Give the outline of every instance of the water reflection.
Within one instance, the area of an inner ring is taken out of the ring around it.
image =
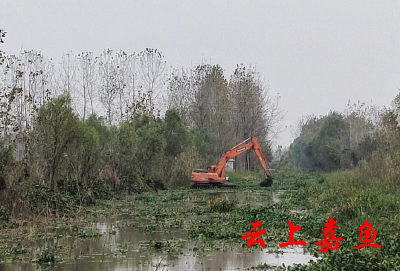
[[[262,263],[266,263],[272,265],[280,265],[283,263],[286,265],[291,265],[295,263],[305,263],[314,258],[309,255],[302,254],[302,248],[284,250],[284,254],[270,254],[265,250],[253,252],[247,252],[240,249],[235,249],[224,252],[218,251],[212,252],[205,256],[198,256],[188,251],[184,254],[174,254],[152,253],[148,255],[144,255],[138,252],[131,252],[124,256],[96,255],[91,255],[74,260],[58,263],[51,268],[51,270],[81,270],[94,271],[141,270],[145,271],[166,270],[181,271],[186,270],[190,271],[201,270],[224,270],[228,271],[235,270],[244,270]],[[16,270],[25,271],[42,270],[40,267],[36,268],[29,264],[15,264],[11,265],[0,266],[0,271],[5,271]]]
[[[249,252],[247,248],[227,247],[223,250],[210,252],[206,251],[202,253],[193,247],[200,247],[206,245],[202,243],[195,243],[187,241],[187,233],[180,229],[163,229],[153,232],[146,232],[140,229],[146,225],[145,220],[124,214],[89,225],[89,229],[96,230],[103,234],[102,237],[82,239],[76,237],[60,238],[51,238],[39,241],[34,246],[41,247],[46,245],[50,247],[66,247],[68,260],[57,263],[53,266],[44,268],[31,263],[0,264],[0,271],[5,271],[62,270],[102,271],[131,270],[153,271],[158,270],[169,270],[174,271],[187,270],[191,271],[198,270],[243,270],[264,263],[272,265],[279,265],[283,263],[287,266],[296,263],[306,263],[315,258],[303,253],[303,248],[283,249],[283,254],[270,254],[267,249]],[[193,207],[197,204],[204,204],[204,197],[208,199],[231,200],[238,200],[238,202],[249,202],[256,204],[263,204],[274,200],[273,194],[260,194],[252,192],[207,192],[195,191],[191,199],[178,204],[174,203],[175,207]],[[180,243],[182,247],[169,253],[164,250],[149,246],[149,241],[171,241]],[[121,224],[125,224],[125,227],[117,228]],[[38,253],[34,250],[33,254]]]

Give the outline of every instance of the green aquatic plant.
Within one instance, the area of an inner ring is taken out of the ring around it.
[[[148,244],[149,247],[164,251],[168,253],[172,253],[181,251],[183,247],[183,241],[181,240],[168,240],[166,241],[150,241]]]
[[[208,202],[208,203],[210,210],[214,212],[228,212],[232,211],[235,207],[237,203],[236,201],[232,201],[217,199],[213,199]]]
[[[55,260],[55,255],[51,252],[49,248],[45,247],[47,248],[42,249],[40,253],[35,257],[32,260],[32,262],[41,264],[46,263],[54,263],[56,259]]]
[[[76,236],[83,239],[88,238],[92,238],[101,236],[102,234],[97,231],[91,230],[82,230],[78,232],[77,231]]]
[[[245,270],[274,270],[275,266],[265,263],[264,263],[257,265],[253,267],[248,268]]]
[[[21,245],[22,244],[18,242],[17,245],[16,245],[11,248],[11,253],[14,255],[21,255],[26,253],[27,251],[27,249]]]

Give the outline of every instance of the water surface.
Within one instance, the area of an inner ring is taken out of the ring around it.
[[[131,214],[120,214],[88,225],[86,229],[100,232],[103,236],[83,239],[74,236],[59,238],[38,239],[32,247],[57,247],[63,250],[65,255],[64,260],[51,266],[42,266],[29,262],[5,264],[0,264],[0,271],[63,270],[101,271],[136,270],[151,271],[156,270],[187,271],[208,270],[244,270],[265,263],[271,265],[291,265],[297,263],[306,263],[315,258],[303,252],[303,248],[299,247],[284,249],[279,249],[279,253],[273,253],[266,248],[257,248],[250,250],[246,247],[242,247],[237,244],[228,245],[215,242],[208,243],[188,241],[187,233],[184,229],[168,228],[160,228],[150,232],[143,230],[146,226],[146,219],[140,218]],[[184,201],[171,203],[170,208],[192,208],[205,199],[218,199],[237,200],[241,202],[252,202],[256,204],[262,204],[269,201],[277,201],[272,194],[262,194],[255,192],[220,192],[212,193],[200,191],[192,194],[190,198]],[[29,256],[34,257],[39,251],[33,250]]]

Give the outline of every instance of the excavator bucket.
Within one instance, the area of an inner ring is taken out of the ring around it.
[[[260,186],[263,187],[271,187],[273,183],[273,180],[271,176],[267,176],[267,178],[260,183]]]

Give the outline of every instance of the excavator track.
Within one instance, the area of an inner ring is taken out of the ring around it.
[[[228,182],[224,182],[226,183],[214,183],[216,184],[210,183],[205,184],[203,183],[199,184],[198,182],[196,185],[196,183],[192,185],[192,188],[195,189],[202,189],[219,188],[232,188],[236,187],[236,185],[232,183]]]
[[[209,189],[214,187],[210,184],[193,184],[192,187],[192,189]]]

